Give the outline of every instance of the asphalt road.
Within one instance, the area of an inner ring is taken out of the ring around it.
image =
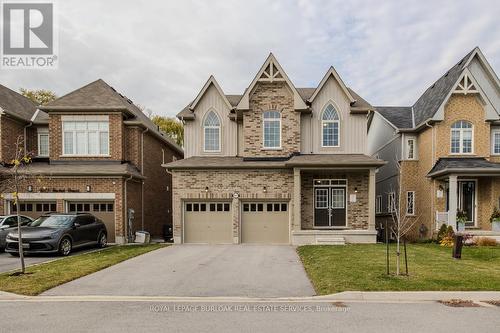
[[[274,245],[176,245],[144,254],[95,273],[70,282],[47,291],[44,295],[72,296],[78,295],[141,296],[199,296],[203,297],[222,296],[267,297],[290,297],[311,296],[315,293],[296,252],[292,246]]]
[[[486,332],[497,332],[500,325],[500,307],[452,308],[433,302],[409,303],[357,303],[353,302],[337,305],[330,303],[218,303],[214,302],[198,303],[185,302],[181,303],[142,301],[42,301],[14,301],[0,301],[0,312],[6,320],[1,323],[1,332],[87,332],[91,331],[110,332],[156,331],[181,332],[366,332]]]

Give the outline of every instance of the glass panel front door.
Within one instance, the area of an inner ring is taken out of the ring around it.
[[[459,181],[459,187],[458,185],[459,191],[459,210],[463,211],[467,214],[467,219],[466,226],[474,226],[475,214],[475,194],[476,190],[474,181]]]
[[[346,191],[345,187],[314,187],[314,226],[319,228],[324,227],[346,227]]]

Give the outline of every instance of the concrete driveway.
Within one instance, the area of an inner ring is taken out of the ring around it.
[[[289,246],[245,245],[176,245],[151,252],[47,291],[43,295],[101,295],[146,296],[230,296],[263,297],[310,296],[315,294],[313,288],[293,247]]]

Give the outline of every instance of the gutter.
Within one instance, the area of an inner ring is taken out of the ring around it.
[[[27,128],[33,126],[33,121],[30,121],[28,125],[24,126],[23,131],[24,141],[23,139],[24,149],[24,155],[27,155]]]
[[[128,207],[127,202],[128,204],[127,197],[127,185],[128,181],[132,180],[133,176],[134,175],[130,175],[129,178],[125,179],[124,184],[124,194],[123,203],[125,219],[124,223],[125,229],[126,242],[131,242],[131,235],[129,235],[130,229],[129,231],[130,227],[128,224]]]

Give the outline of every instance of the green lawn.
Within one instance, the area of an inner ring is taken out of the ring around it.
[[[146,245],[137,245],[115,246],[89,253],[71,256],[66,258],[30,267],[26,270],[28,274],[16,276],[12,276],[12,272],[0,274],[0,290],[13,293],[27,295],[37,295],[47,290],[62,284],[103,269],[136,256],[164,247],[166,245],[160,244],[150,244]]]
[[[408,245],[409,276],[402,276],[386,275],[386,248],[383,244],[363,245],[352,244],[344,246],[320,246],[310,245],[299,247],[297,251],[310,278],[318,294],[327,294],[345,291],[391,291],[460,290],[500,290],[500,246],[492,247],[464,247],[461,260],[451,259],[451,249],[432,244],[412,244]],[[390,272],[395,273],[395,245],[391,244],[390,255]],[[401,263],[404,270],[404,258]]]

